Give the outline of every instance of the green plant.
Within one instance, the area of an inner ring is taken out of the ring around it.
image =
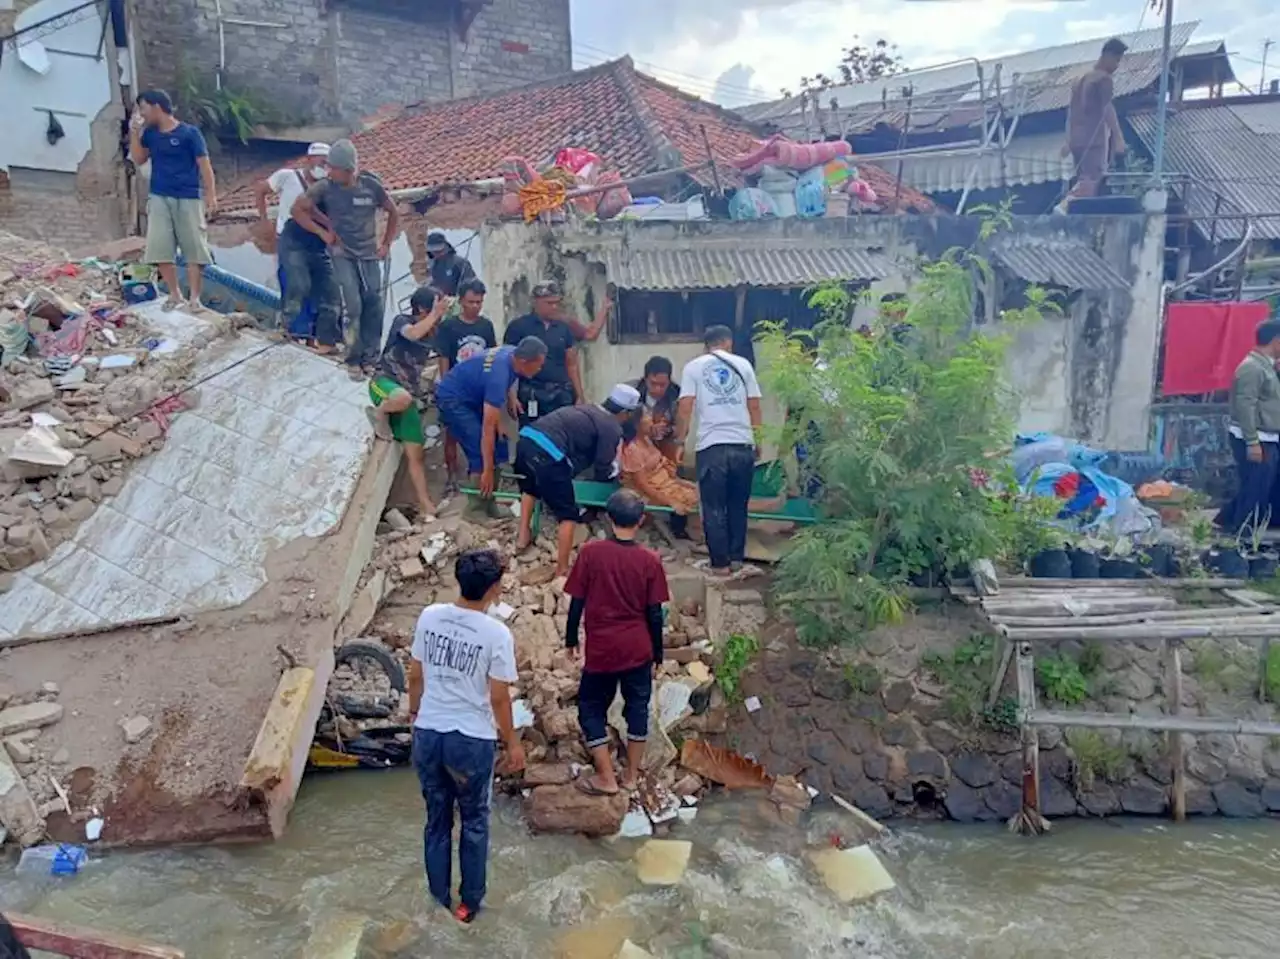
[[[1229,663],[1228,659],[1219,647],[1213,643],[1206,640],[1193,649],[1193,659],[1189,671],[1199,679],[1205,685],[1222,685],[1224,673]]]
[[[1009,697],[1000,697],[990,709],[985,710],[983,719],[986,725],[996,731],[1010,734],[1016,732],[1020,726],[1019,706],[1015,698]]]
[[[1077,662],[1068,657],[1060,655],[1038,659],[1036,666],[1037,680],[1048,699],[1067,705],[1079,704],[1089,697],[1089,685]]]
[[[1118,780],[1123,777],[1127,764],[1127,756],[1124,747],[1111,744],[1096,731],[1084,729],[1067,730],[1064,738],[1073,756],[1078,784],[1083,791],[1090,791],[1097,776],[1105,780]]]
[[[1272,511],[1269,504],[1265,511],[1261,513],[1256,505],[1252,513],[1241,526],[1237,534],[1235,547],[1244,552],[1247,542],[1249,552],[1255,555],[1259,553],[1263,544],[1265,535],[1270,526]]]
[[[1096,641],[1088,641],[1082,649],[1079,658],[1079,669],[1084,676],[1091,679],[1099,673],[1103,665],[1104,650],[1101,644]]]
[[[994,640],[989,635],[975,634],[947,654],[934,652],[926,653],[921,660],[922,664],[944,688],[943,710],[948,719],[964,728],[978,729],[990,719],[985,708],[994,657]],[[1014,709],[1016,726],[1016,703]]]
[[[1011,485],[989,483],[991,456],[1008,445],[1017,402],[1004,374],[1009,335],[974,327],[975,279],[991,275],[986,262],[970,252],[952,251],[938,261],[924,264],[907,300],[901,323],[879,318],[865,336],[846,320],[856,296],[840,283],[823,284],[809,294],[809,302],[822,318],[812,334],[794,335],[781,323],[762,323],[757,350],[767,390],[794,414],[775,434],[781,449],[805,441],[824,489],[818,522],[796,534],[776,576],[780,597],[790,602],[800,638],[812,646],[847,642],[863,628],[900,619],[906,608],[904,588],[914,575],[966,569],[972,561],[1005,553]],[[1025,308],[1005,312],[1005,328],[1033,321],[1054,308],[1042,290],[1032,287]]]
[[[742,702],[741,675],[750,664],[752,658],[759,649],[759,642],[756,637],[742,634],[732,634],[725,642],[714,670],[715,676],[728,702],[735,703]]]
[[[1263,685],[1266,701],[1273,703],[1280,703],[1280,646],[1274,645],[1269,647],[1264,665],[1264,681]]]
[[[1190,526],[1189,532],[1194,544],[1200,548],[1208,547],[1214,538],[1215,532],[1212,522],[1206,518],[1200,518],[1193,521]]]
[[[874,664],[862,662],[845,665],[843,672],[845,680],[849,684],[851,697],[856,699],[860,699],[878,692],[882,685],[882,678],[879,670]]]
[[[177,99],[179,107],[186,119],[198,126],[207,133],[226,138],[233,138],[244,144],[252,137],[255,127],[276,119],[274,112],[265,100],[249,90],[233,88],[196,72],[184,64],[180,64],[177,74]]]

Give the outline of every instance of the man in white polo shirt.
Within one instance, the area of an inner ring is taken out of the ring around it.
[[[325,177],[330,145],[318,141],[308,147],[306,162],[301,168],[287,167],[281,168],[254,184],[255,201],[260,220],[269,220],[268,208],[269,198],[275,196],[277,205],[275,223],[278,247],[288,222],[294,202],[314,183]],[[315,337],[316,308],[310,296],[302,298],[299,305],[290,304],[287,289],[289,279],[284,257],[278,254],[277,278],[280,288],[282,309],[290,336],[308,340]]]
[[[710,326],[704,334],[705,353],[686,364],[680,379],[681,389],[677,415],[676,442],[682,448],[695,412],[697,417],[696,466],[702,520],[713,574],[723,576],[742,569],[745,559],[748,509],[761,428],[761,391],[751,362],[732,353],[733,334],[729,326]]]

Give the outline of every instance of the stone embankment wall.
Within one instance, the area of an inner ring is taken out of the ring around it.
[[[765,642],[743,681],[743,695],[759,697],[761,708],[750,713],[742,705],[732,710],[725,744],[758,760],[774,775],[794,775],[815,788],[836,793],[876,817],[919,816],[971,822],[1007,819],[1020,809],[1022,766],[1010,675],[997,709],[983,716],[985,694],[993,669],[991,640],[981,638],[981,624],[964,609],[947,607],[918,612],[903,624],[871,632],[859,648],[825,652],[802,649],[781,632]],[[1047,817],[1167,814],[1172,773],[1167,742],[1162,733],[1041,729],[1041,808]],[[1260,737],[1186,736],[1188,813],[1251,817],[1280,812],[1280,742]],[[1189,714],[1265,719],[1275,715],[1274,707],[1258,702],[1258,653],[1256,647],[1230,640],[1191,645],[1183,659],[1183,709]],[[1086,667],[1090,698],[1066,708],[1159,714],[1165,704],[1159,641],[1088,649],[1081,644],[1062,643],[1057,656]]]

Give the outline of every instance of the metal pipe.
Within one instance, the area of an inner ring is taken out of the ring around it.
[[[215,0],[215,14],[217,25],[219,52],[218,68],[215,77],[216,90],[222,91],[222,80],[226,64],[226,54],[225,31],[221,0]]]
[[[1246,224],[1245,234],[1238,247],[1217,263],[1199,274],[1189,277],[1180,284],[1169,287],[1167,295],[1171,296],[1195,284],[1228,265],[1233,259],[1244,254],[1252,240],[1253,234],[1253,222],[1251,218]]]
[[[1165,6],[1162,45],[1161,70],[1157,109],[1156,130],[1152,178],[1158,181],[1163,172],[1164,151],[1168,106],[1170,54],[1173,20],[1173,0],[1162,0]]]

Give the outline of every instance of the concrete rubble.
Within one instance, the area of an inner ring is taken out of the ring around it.
[[[64,798],[72,770],[68,768],[69,755],[65,749],[51,749],[41,740],[44,732],[61,721],[65,709],[57,700],[59,689],[56,683],[45,682],[36,691],[26,694],[0,693],[0,826],[23,847],[39,844],[46,835],[46,819],[56,813],[69,813]]]
[[[74,263],[63,252],[0,232],[0,576],[44,560],[94,512],[99,502],[120,492],[127,466],[164,444],[170,416],[194,400],[194,396],[173,397],[187,382],[195,350],[241,323],[237,315],[210,317],[214,332],[182,349],[171,350],[166,339],[123,301],[115,265],[92,260]]]

